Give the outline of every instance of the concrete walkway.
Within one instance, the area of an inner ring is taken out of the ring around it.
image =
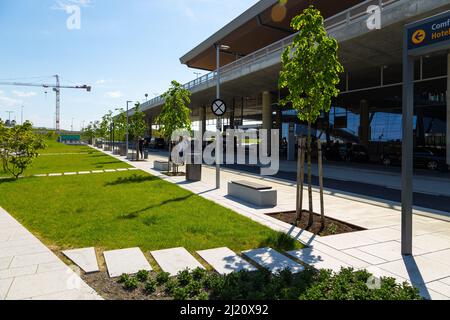
[[[102,298],[91,288],[70,268],[64,263],[51,251],[17,221],[4,210],[0,207],[0,300],[20,300],[24,299],[49,300],[99,300]]]
[[[450,222],[426,217],[427,211],[416,211],[414,218],[414,257],[403,257],[400,253],[401,223],[399,207],[387,202],[381,202],[328,192],[324,199],[327,215],[333,218],[348,222],[367,229],[367,231],[324,237],[316,236],[306,231],[277,220],[266,214],[270,213],[295,210],[295,186],[259,176],[229,171],[222,171],[222,185],[220,189],[215,189],[215,169],[204,166],[202,182],[187,183],[184,177],[168,177],[152,169],[153,160],[167,160],[159,154],[150,154],[148,161],[132,162],[120,157],[116,157],[142,170],[195,193],[275,230],[287,233],[308,246],[300,253],[291,251],[290,255],[309,264],[337,270],[342,266],[369,269],[374,275],[395,277],[399,282],[406,281],[413,284],[420,289],[423,296],[429,299],[450,299]],[[278,190],[278,204],[275,208],[263,209],[227,196],[227,182],[235,180],[242,180],[244,174],[246,180],[267,184]],[[314,208],[319,209],[319,193],[313,192]]]
[[[401,173],[397,170],[388,170],[365,168],[361,166],[341,165],[335,165],[328,163],[324,163],[324,177],[344,181],[349,181],[365,183],[394,189],[401,190]],[[414,192],[435,195],[446,196],[450,196],[450,179],[447,173],[442,173],[430,172],[429,176],[414,173],[413,182]],[[296,172],[297,163],[293,161],[281,161],[280,166],[280,171],[289,172]],[[313,163],[312,168],[313,175],[318,176],[318,168],[316,163]],[[435,175],[440,175],[439,177]]]

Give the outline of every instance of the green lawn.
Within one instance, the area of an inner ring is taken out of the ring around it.
[[[131,166],[123,162],[91,148],[87,146],[70,146],[47,140],[48,148],[40,151],[40,156],[34,160],[33,165],[22,174],[26,176],[37,174],[58,173],[93,170],[107,169],[127,168]],[[10,174],[4,172],[0,165],[0,177],[10,176]]]
[[[144,251],[182,246],[191,251],[226,246],[236,251],[266,246],[293,248],[301,244],[286,239],[270,229],[225,208],[172,184],[140,171],[131,172],[96,174],[77,176],[37,178],[33,177],[12,181],[0,181],[0,205],[46,243],[61,249],[92,246],[104,249],[113,249],[139,246]]]

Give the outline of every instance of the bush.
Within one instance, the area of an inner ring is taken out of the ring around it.
[[[201,281],[202,280],[206,277],[207,273],[208,272],[204,269],[200,268],[196,268],[192,273],[192,278],[197,281]]]
[[[193,277],[190,272],[189,269],[182,270],[184,271],[179,272],[177,276],[178,284],[183,287],[187,286],[193,279]]]
[[[139,282],[137,278],[133,277],[132,277],[128,279],[123,283],[123,286],[126,290],[131,291],[135,290],[138,286]]]
[[[165,284],[165,293],[169,295],[172,295],[177,287],[178,287],[178,283],[175,279],[171,278],[173,279],[169,279]]]
[[[159,272],[157,275],[156,280],[158,285],[163,285],[167,283],[168,282],[170,278],[170,274],[166,272]]]
[[[128,274],[123,274],[118,278],[118,282],[121,283],[125,283],[130,278]]]
[[[173,294],[173,298],[176,300],[186,300],[189,298],[188,291],[186,288],[181,287],[177,287],[176,289],[175,287]]]
[[[146,270],[141,270],[136,274],[136,278],[141,282],[146,282],[148,280],[149,276],[149,272]]]
[[[382,278],[380,288],[369,289],[368,281],[372,275],[366,271],[355,271],[351,268],[342,270],[336,274],[329,270],[317,271],[311,268],[307,268],[302,272],[293,275],[288,269],[274,275],[265,270],[250,273],[244,271],[223,276],[221,280],[210,276],[205,283],[205,287],[209,286],[212,298],[222,300],[313,300],[421,300],[418,290],[405,283],[400,285],[391,278]]]
[[[157,284],[155,280],[151,279],[150,279],[145,283],[144,288],[144,292],[147,294],[151,294],[155,292],[157,287]]]

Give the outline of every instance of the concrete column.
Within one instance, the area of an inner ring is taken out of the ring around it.
[[[271,96],[270,92],[266,91],[265,90],[262,94],[262,129],[264,129],[268,130],[267,134],[268,142],[268,148],[269,152],[270,154],[271,146],[270,136],[271,137],[270,131],[272,128],[272,115],[271,100]]]
[[[153,121],[152,117],[149,117],[148,120],[148,133],[150,140],[152,137],[152,132],[153,134],[152,129]]]
[[[201,106],[200,109],[200,129],[202,136],[203,136],[206,131],[206,108],[205,106]]]
[[[447,160],[447,164],[450,165],[450,52],[447,57],[447,94],[446,98],[447,110],[447,120],[446,124],[447,128],[446,139],[446,148]]]
[[[365,100],[361,100],[360,103],[360,131],[359,129],[360,140],[361,144],[367,147],[369,144],[371,132],[370,131],[370,124],[369,107],[368,102]]]

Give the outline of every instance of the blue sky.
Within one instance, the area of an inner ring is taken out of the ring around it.
[[[144,94],[148,93],[150,98],[157,94],[163,93],[173,78],[183,83],[195,79],[194,71],[179,63],[180,57],[256,2],[256,0],[60,0],[0,0],[0,81],[13,81],[47,83],[55,83],[51,75],[59,74],[63,85],[87,84],[94,86],[91,94],[81,90],[63,90],[61,97],[61,128],[70,129],[74,117],[74,129],[79,129],[83,121],[88,122],[99,118],[110,109],[124,106],[126,100],[144,100]],[[6,111],[16,111],[12,116],[20,122],[20,106],[24,104],[24,118],[29,119],[37,126],[54,127],[55,95],[50,89],[46,95],[43,88],[0,86],[0,118],[7,118]],[[76,4],[81,8],[81,29],[69,30],[65,23],[70,15],[63,10],[64,6]]]

